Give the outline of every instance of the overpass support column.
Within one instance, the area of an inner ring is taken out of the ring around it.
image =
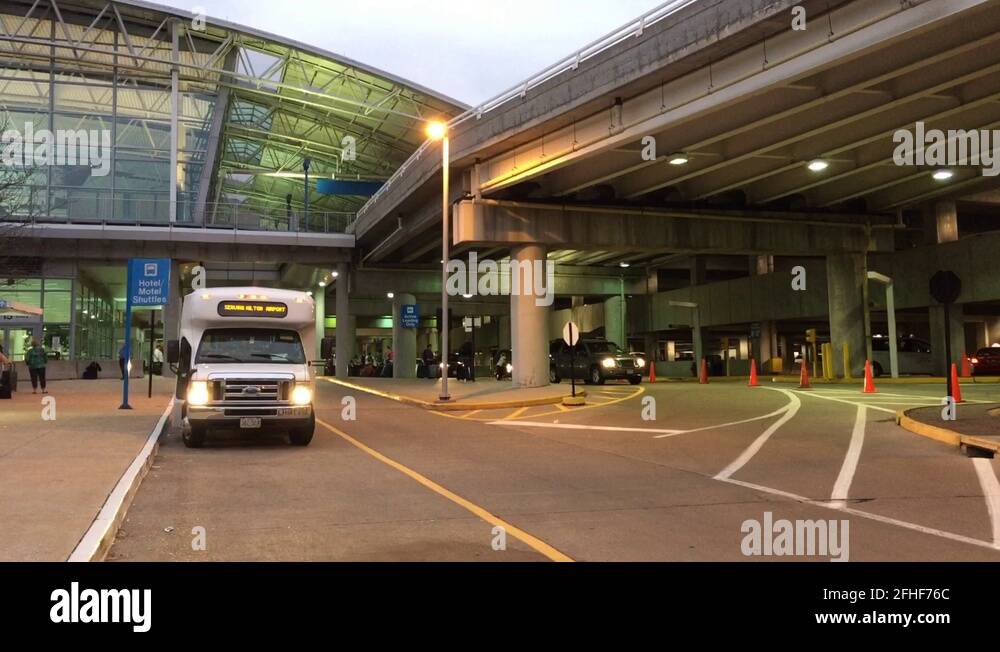
[[[930,341],[932,354],[934,375],[944,376],[950,372],[950,363],[956,363],[960,372],[963,352],[970,353],[966,349],[963,309],[961,304],[954,304],[949,308],[949,313],[952,359],[946,364],[945,356],[946,348],[944,307],[939,305],[932,305],[929,309]]]
[[[834,366],[843,376],[843,346],[848,345],[850,354],[850,370],[853,376],[857,377],[862,374],[865,361],[870,355],[870,330],[869,315],[865,305],[866,299],[866,256],[862,254],[840,254],[828,256],[826,262],[828,282],[829,318],[831,338],[835,354]]]
[[[627,343],[624,330],[626,305],[619,296],[607,298],[604,302],[604,311],[605,333],[606,339],[616,344],[627,351]]]
[[[510,254],[511,261],[518,264],[521,271],[511,265],[511,340],[513,372],[512,385],[518,388],[542,387],[549,385],[548,334],[551,305],[537,305],[544,302],[544,297],[537,297],[532,287],[525,282],[530,280],[535,288],[544,287],[548,279],[536,279],[536,271],[545,269],[546,251],[544,246],[531,244],[512,247]],[[513,274],[520,274],[521,282],[515,285]],[[532,270],[529,275],[522,272],[528,265]]]
[[[326,291],[326,288],[320,288],[320,290],[314,294],[315,310],[316,351],[314,359],[319,361],[323,360],[323,340],[325,336]]]
[[[336,367],[336,378],[347,379],[350,360],[353,358],[356,338],[355,329],[355,323],[350,313],[349,305],[350,265],[346,263],[339,263],[337,268],[338,274],[336,285]]]
[[[416,304],[416,298],[411,294],[395,294],[393,301],[392,309],[393,325],[392,329],[393,373],[393,378],[416,378],[416,359],[417,355],[416,340],[416,328],[404,328],[402,324],[402,306]]]

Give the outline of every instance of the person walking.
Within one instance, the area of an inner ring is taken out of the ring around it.
[[[31,348],[25,353],[25,363],[29,370],[33,394],[37,394],[37,390],[40,385],[43,394],[47,394],[46,377],[46,367],[48,359],[48,354],[44,348],[37,339],[33,339],[31,343]]]

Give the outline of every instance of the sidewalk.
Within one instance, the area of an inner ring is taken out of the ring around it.
[[[131,411],[120,411],[122,383],[118,380],[78,380],[49,382],[49,396],[55,398],[55,421],[42,419],[42,394],[32,395],[29,382],[21,382],[13,399],[0,402],[0,561],[65,561],[88,529],[118,481],[142,448],[169,401],[174,381],[155,378],[153,399],[147,398],[147,380],[133,380],[130,386]]]
[[[1000,451],[1000,404],[957,404],[956,421],[944,421],[941,414],[943,407],[924,407],[901,411],[897,418],[899,425],[910,431],[957,447],[964,446],[996,453]]]
[[[417,379],[368,378],[351,377],[344,382],[328,376],[318,379],[427,409],[438,410],[473,410],[544,405],[560,403],[564,397],[570,395],[570,383],[565,383],[538,388],[513,389],[510,381],[497,381],[492,378],[478,379],[474,382],[461,382],[451,378],[448,383],[451,400],[447,402],[439,401],[442,380]],[[583,394],[583,382],[577,382],[577,395]]]

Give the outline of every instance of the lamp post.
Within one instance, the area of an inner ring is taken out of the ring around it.
[[[894,297],[894,284],[892,278],[874,271],[867,271],[867,278],[882,284],[886,287],[886,305],[888,324],[888,331],[890,362],[890,372],[892,378],[899,378],[898,351],[897,326],[896,320]]]
[[[441,323],[439,327],[441,334],[441,351],[442,359],[441,366],[442,382],[439,400],[444,401],[450,400],[448,389],[449,335],[447,281],[449,253],[449,211],[450,207],[449,194],[449,169],[450,163],[449,140],[447,126],[444,122],[433,121],[427,124],[426,135],[432,140],[440,140],[442,144],[442,212],[441,309]]]

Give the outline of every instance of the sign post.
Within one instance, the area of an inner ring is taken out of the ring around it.
[[[579,329],[577,325],[570,321],[565,324],[563,331],[563,341],[570,347],[571,357],[571,379],[572,397],[576,398],[575,369],[575,347],[579,340]]]
[[[951,336],[950,311],[951,304],[955,303],[961,294],[962,290],[962,283],[959,277],[951,271],[942,270],[935,273],[929,281],[930,296],[943,305],[944,321],[945,355],[946,359],[944,372],[947,379],[947,397],[955,397],[950,370],[952,363]]]
[[[129,403],[129,388],[131,353],[131,325],[133,308],[155,308],[165,306],[169,301],[171,259],[130,259],[128,263],[127,282],[127,293],[125,319],[125,354],[122,404],[119,409],[128,410],[132,409]]]

